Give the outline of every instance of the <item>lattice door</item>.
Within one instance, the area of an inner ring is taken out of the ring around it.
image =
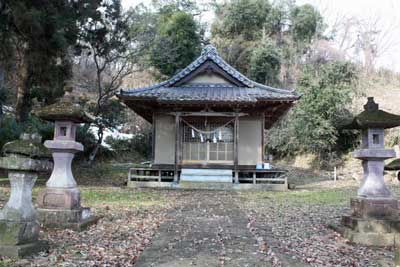
[[[234,148],[233,125],[228,125],[224,127],[220,128],[224,123],[210,123],[206,124],[203,122],[198,123],[191,123],[194,127],[202,131],[213,131],[218,129],[216,132],[208,134],[201,134],[185,124],[183,126],[183,163],[233,163],[233,152]]]

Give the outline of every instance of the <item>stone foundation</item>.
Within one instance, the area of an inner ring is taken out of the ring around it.
[[[93,216],[89,208],[83,208],[70,210],[64,209],[47,209],[37,208],[38,216],[40,223],[47,228],[64,229],[70,229],[78,231],[84,230],[88,227],[96,223],[100,218]]]
[[[351,215],[353,216],[363,218],[374,218],[397,219],[399,216],[398,200],[391,198],[377,198],[379,199],[358,197],[350,199]]]
[[[395,240],[400,238],[400,219],[399,214],[398,201],[390,198],[386,199],[368,199],[359,197],[351,199],[351,215],[343,215],[341,223],[343,227],[341,230],[343,236],[353,242],[366,245],[381,246],[390,246],[395,244]]]
[[[49,249],[49,245],[47,241],[42,240],[38,240],[34,242],[18,245],[9,246],[7,245],[0,245],[0,255],[9,257],[10,258],[22,258],[39,253],[40,252],[45,251]]]
[[[18,222],[12,221],[0,220],[0,234],[1,238],[0,241],[0,245],[9,246],[13,246],[22,244],[35,242],[38,238],[40,227],[39,229],[39,225],[36,221]]]
[[[47,188],[41,192],[40,192],[37,200],[38,206],[38,217],[41,224],[47,228],[68,229],[72,229],[78,231],[84,230],[89,226],[97,222],[98,218],[93,216],[89,208],[82,208],[80,204],[80,189],[76,188]]]
[[[80,192],[78,188],[47,188],[40,192],[37,199],[37,203],[39,208],[46,209],[59,209],[76,210],[80,209]]]
[[[181,182],[177,184],[170,182],[153,182],[145,181],[147,182],[137,181],[128,181],[127,187],[134,188],[155,188],[178,189],[182,189],[195,190],[199,189],[212,190],[236,190],[240,191],[245,190],[257,190],[280,191],[288,191],[288,184],[253,184],[247,183],[249,184],[240,183],[242,184],[224,183],[216,183],[194,182]]]

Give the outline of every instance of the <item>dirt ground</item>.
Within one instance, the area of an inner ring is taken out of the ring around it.
[[[103,216],[97,225],[79,233],[68,230],[54,230],[42,229],[41,238],[50,241],[50,250],[32,258],[16,261],[4,258],[0,260],[0,266],[135,266],[142,267],[155,266],[159,267],[202,266],[282,266],[286,267],[321,266],[393,266],[393,248],[374,248],[350,243],[331,229],[328,225],[339,223],[340,217],[348,207],[350,197],[356,195],[357,181],[319,181],[299,186],[294,190],[286,192],[239,192],[164,190],[137,190],[115,187],[82,187],[82,197],[84,205],[92,207],[96,214]],[[5,204],[9,193],[9,187],[0,185],[0,207]],[[392,189],[397,197],[400,191],[395,184]],[[42,187],[35,187],[34,198]]]

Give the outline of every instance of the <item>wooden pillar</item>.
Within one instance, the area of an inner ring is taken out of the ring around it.
[[[237,111],[235,115],[234,128],[234,172],[235,176],[234,179],[234,183],[237,184],[239,183],[238,170],[238,150],[239,132],[239,117]]]
[[[156,133],[156,127],[155,123],[156,125],[155,115],[153,111],[152,118],[152,162],[154,165],[155,159],[155,145],[156,135],[155,137]]]
[[[174,183],[178,183],[179,176],[178,174],[179,170],[180,158],[180,114],[178,111],[175,116],[175,127],[176,125],[175,134],[175,155],[174,174]]]
[[[265,144],[264,135],[265,129],[264,131],[265,127],[265,116],[263,112],[262,116],[261,131],[261,151],[262,149],[261,154],[262,152],[261,156],[261,160],[262,164],[266,159],[265,158]]]

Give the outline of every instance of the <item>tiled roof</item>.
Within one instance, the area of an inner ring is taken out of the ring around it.
[[[301,96],[292,90],[278,89],[257,83],[249,79],[236,70],[222,59],[212,45],[208,45],[203,50],[200,56],[184,69],[170,79],[166,81],[147,87],[127,90],[121,90],[119,97],[133,99],[153,99],[160,102],[180,102],[193,101],[198,102],[202,101],[209,102],[256,102],[259,100],[282,100],[295,101]],[[224,72],[244,86],[236,86],[232,84],[188,83],[182,85],[176,86],[177,83],[192,73],[207,61],[211,61],[221,68]]]
[[[167,87],[163,86],[150,89],[135,90],[123,94],[135,98],[154,99],[161,102],[168,101],[182,102],[187,101],[194,101],[199,102],[203,101],[208,102],[256,102],[259,100],[296,100],[299,96],[290,92],[278,92],[258,87],[249,88],[247,87],[239,87],[228,84],[188,84],[177,87]]]

